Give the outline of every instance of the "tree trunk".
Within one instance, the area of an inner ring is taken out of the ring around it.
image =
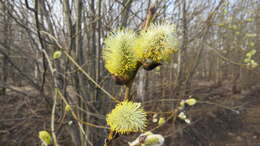
[[[5,3],[1,3],[0,11],[1,9],[5,14],[3,18],[4,22],[4,27],[3,25],[4,30],[3,35],[4,41],[3,39],[4,44],[8,47],[10,46],[11,38],[11,23],[10,19],[11,20],[9,16],[8,16],[6,4]],[[8,68],[8,60],[7,56],[3,56],[2,65],[2,70],[3,74],[1,78],[1,83],[0,83],[2,88],[0,92],[0,95],[6,95],[6,89],[9,69]],[[8,55],[9,53],[8,49],[5,49],[6,54]]]

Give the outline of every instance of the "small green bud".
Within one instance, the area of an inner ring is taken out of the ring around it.
[[[180,112],[178,116],[180,119],[185,120],[187,117],[184,112]]]
[[[159,120],[158,125],[163,125],[166,121],[164,117],[161,117]]]
[[[164,142],[164,137],[162,135],[156,134],[151,134],[153,135],[148,135],[145,140],[143,146],[161,146]]]
[[[132,142],[128,142],[129,146],[162,146],[164,143],[164,137],[162,135],[158,134],[153,134],[153,133],[149,131],[147,132],[146,132],[140,135],[137,139]]]
[[[53,54],[53,59],[59,59],[61,57],[62,53],[61,51],[55,51]]]
[[[65,107],[65,111],[68,112],[72,111],[71,110],[71,109],[70,105],[66,105]]]
[[[51,139],[52,141],[50,134],[46,131],[40,131],[38,135],[38,136],[45,145],[50,145],[51,143]]]
[[[188,98],[190,99],[185,100],[185,103],[189,105],[190,106],[192,106],[196,104],[197,102],[197,100],[193,98]]]
[[[178,109],[181,110],[185,108],[185,100],[181,100],[180,104],[179,105]]]
[[[158,120],[158,114],[154,114],[152,120],[152,122],[156,123]]]

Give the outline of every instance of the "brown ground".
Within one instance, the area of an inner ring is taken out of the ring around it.
[[[191,126],[187,126],[184,128],[180,128],[179,132],[173,134],[174,139],[166,139],[167,145],[171,146],[260,146],[260,87],[258,86],[238,94],[234,94],[231,89],[226,86],[221,85],[217,87],[212,86],[195,89],[191,94],[196,97],[202,101],[209,101],[214,103],[218,103],[220,105],[215,105],[202,103],[197,105],[193,108],[189,110],[189,114],[195,122]],[[231,108],[236,110],[233,111],[226,108]],[[176,127],[184,127],[180,125]],[[223,104],[226,107],[222,107]]]
[[[165,145],[168,146],[260,146],[260,86],[256,86],[241,93],[234,94],[228,85],[215,86],[211,85],[205,85],[194,88],[189,94],[201,101],[208,101],[219,104],[219,105],[200,103],[190,109],[187,114],[191,116],[193,123],[189,126],[178,121],[174,129],[171,122],[166,124],[155,132],[160,133],[166,137]],[[25,96],[17,92],[9,91],[7,96],[0,96],[0,142],[0,146],[14,146],[19,145],[24,146],[39,145],[38,135],[38,131],[44,129],[49,126],[50,111],[46,111],[45,102],[29,89],[16,89],[31,95],[31,97]],[[112,145],[126,145],[126,139],[133,140],[134,137],[125,137],[123,136],[114,141]],[[66,138],[63,145],[71,145],[66,143]],[[234,111],[226,108],[234,108]]]

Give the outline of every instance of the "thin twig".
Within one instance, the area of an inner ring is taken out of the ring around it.
[[[71,107],[71,111],[72,115],[77,122],[78,120],[78,122],[86,125],[89,126],[96,128],[106,129],[110,129],[109,128],[104,126],[92,124],[93,123],[86,122],[79,119],[73,109]],[[60,98],[62,99],[65,104],[65,105],[69,105],[69,103],[68,102],[62,94],[60,90],[57,91]]]
[[[65,51],[63,51],[64,53],[69,59],[78,69],[79,70],[93,83],[94,83],[94,85],[104,92],[106,95],[114,101],[118,103],[119,102],[121,102],[114,97],[107,91],[98,84],[86,71],[84,71],[78,63]]]
[[[55,120],[55,112],[57,101],[57,90],[59,89],[55,88],[55,94],[53,98],[54,102],[53,100],[53,104],[51,116],[51,129],[53,141],[55,146],[59,146],[57,142],[57,140],[55,132],[55,122],[54,124]]]

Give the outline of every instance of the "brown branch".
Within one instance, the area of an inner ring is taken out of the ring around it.
[[[141,29],[142,29],[146,30],[149,26],[153,20],[156,12],[156,8],[155,5],[152,5],[149,9],[145,20],[143,24],[141,25]],[[133,86],[133,81],[135,77],[134,75],[133,78],[133,79],[126,84],[124,100],[129,100],[127,101],[133,100],[131,96],[130,97],[131,90],[132,84]],[[104,146],[109,146],[110,143],[115,139],[119,137],[119,134],[115,132],[110,130],[108,135],[106,139],[105,140]],[[137,72],[140,66],[139,64],[136,71]]]
[[[35,8],[33,12],[34,12],[36,25],[37,30],[37,34],[41,45],[41,47],[44,51],[45,49],[42,37],[40,31],[40,26],[38,14],[38,9],[39,5],[38,0],[35,0]],[[44,72],[43,70],[42,79],[41,90],[44,92],[45,79],[47,71],[46,57],[43,51],[42,54],[43,59],[42,57],[43,66]]]
[[[35,9],[31,8],[29,5],[28,0],[25,0],[25,4],[27,9],[33,12],[35,12]]]

